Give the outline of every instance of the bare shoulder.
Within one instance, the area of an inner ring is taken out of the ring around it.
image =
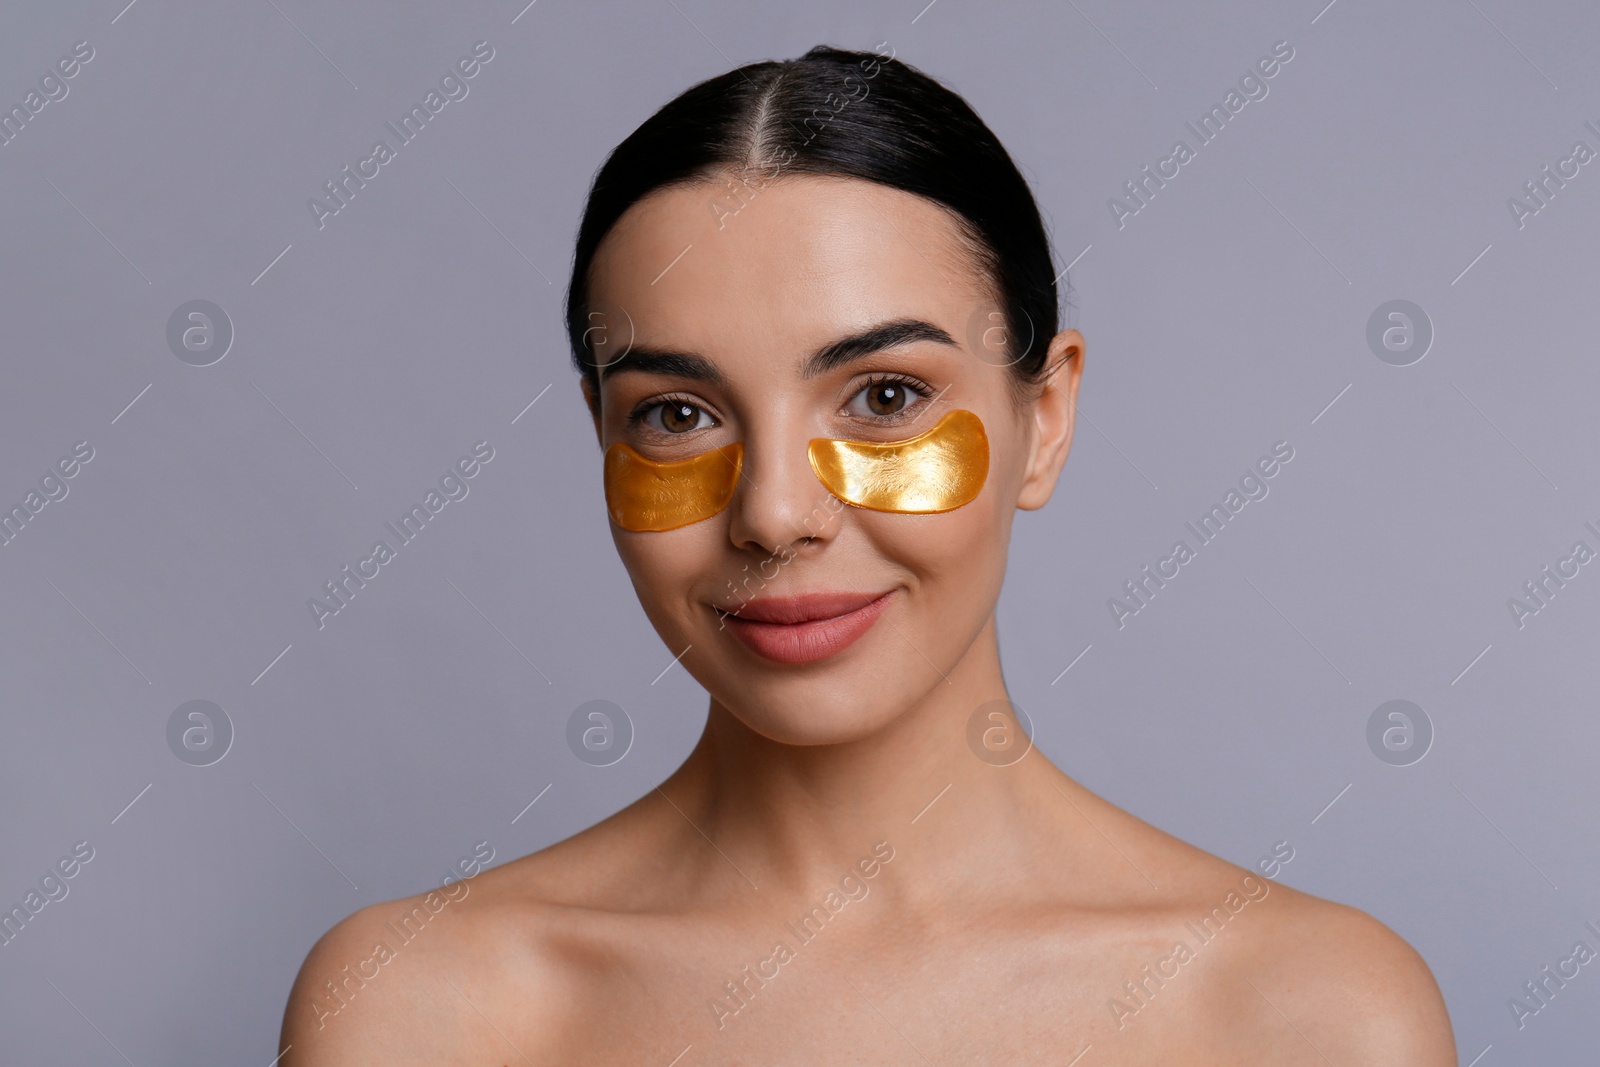
[[[439,997],[426,995],[427,984],[419,975],[438,955],[440,937],[429,938],[429,944],[395,944],[400,939],[391,924],[421,907],[426,912],[425,894],[368,906],[340,921],[314,944],[295,979],[285,1012],[279,1049],[284,1067],[320,1067],[325,1064],[373,1065],[384,1062],[409,1063],[429,1055],[429,1026],[419,1024],[417,1012],[436,1026],[444,1015]]]
[[[1171,945],[1125,987],[1126,996],[1112,1005],[1117,1029],[1126,1030],[1158,1003],[1172,1005],[1147,1014],[1182,1021],[1185,1034],[1228,1059],[1252,1058],[1280,1063],[1403,1063],[1417,1067],[1443,1067],[1456,1063],[1452,1026],[1434,975],[1414,948],[1380,921],[1361,910],[1310,895],[1198,849],[1093,796],[1083,803],[1150,885],[1162,888],[1146,895],[1137,881],[1128,877],[1126,894],[1149,902],[1132,914],[1143,929],[1173,932]],[[1178,977],[1192,972],[1200,981]]]
[[[311,949],[291,990],[281,1033],[282,1067],[433,1064],[459,1061],[514,1062],[545,1058],[571,1059],[619,939],[625,938],[630,902],[619,888],[649,882],[628,865],[650,850],[638,847],[650,833],[639,825],[648,805],[636,804],[559,843],[428,892],[365,907],[333,926]]]
[[[1262,1027],[1297,1030],[1296,1041],[1315,1062],[1402,1063],[1419,1067],[1456,1064],[1453,1032],[1443,998],[1431,970],[1415,949],[1386,925],[1365,912],[1249,875],[1255,882],[1271,885],[1269,906],[1261,910],[1262,919],[1241,942],[1232,968],[1244,986],[1239,993]]]
[[[516,965],[507,959],[507,948],[484,936],[488,924],[480,888],[461,882],[452,888],[472,890],[454,901],[441,892],[430,892],[366,907],[338,923],[318,940],[299,971],[286,1008],[280,1050],[287,1049],[283,1067],[307,1067],[450,1062],[463,1052],[488,1057],[510,1052],[494,1046],[492,1030],[473,1019],[487,1001],[499,1001],[506,975],[517,974],[521,983],[547,996],[555,989],[539,989],[541,969],[532,965],[540,939],[531,930],[520,939],[525,949]],[[553,965],[546,974],[554,980],[559,970]],[[544,996],[534,996],[532,1003],[548,1003]]]
[[[507,1062],[560,1054],[590,969],[573,936],[573,910],[529,890],[527,857],[444,888],[366,907],[339,922],[317,941],[300,969],[287,1003],[280,1046],[282,1067],[433,1064],[460,1061]]]

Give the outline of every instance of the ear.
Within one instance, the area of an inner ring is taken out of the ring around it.
[[[1018,509],[1035,510],[1043,507],[1051,497],[1070,448],[1075,424],[1076,398],[1084,359],[1085,341],[1076,329],[1068,329],[1057,334],[1050,343],[1046,357],[1046,374],[1039,394],[1031,403],[1031,414],[1034,424],[1034,444],[1017,503]]]
[[[582,377],[579,382],[585,402],[589,409],[592,417],[598,443],[603,444],[603,436],[600,404],[592,383],[588,377]]]

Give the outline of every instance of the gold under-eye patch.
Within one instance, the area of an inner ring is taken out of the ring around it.
[[[971,411],[951,410],[925,433],[893,443],[813,438],[808,449],[810,464],[820,481],[835,497],[851,505],[884,512],[924,514],[950,511],[975,499],[985,482],[989,460],[988,441],[980,418]],[[622,441],[607,448],[604,464],[605,497],[610,515],[619,526],[632,532],[661,532],[683,527],[720,513],[731,501],[742,467],[743,443],[735,442],[683,460],[664,463],[646,458]]]
[[[645,458],[624,442],[617,442],[606,451],[604,465],[605,498],[610,516],[620,527],[633,532],[664,532],[697,522],[721,512],[731,500],[742,465],[743,442],[735,442],[680,461],[659,462]]]
[[[926,432],[902,441],[881,443],[813,438],[808,448],[811,464],[820,481],[834,496],[852,505],[878,511],[921,514],[950,511],[976,498],[986,479],[989,457],[988,442],[980,418],[971,411],[951,410]]]

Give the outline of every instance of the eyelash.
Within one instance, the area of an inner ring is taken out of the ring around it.
[[[919,397],[922,401],[927,401],[936,395],[936,391],[930,386],[918,379],[907,375],[891,372],[872,375],[862,384],[861,388],[852,393],[850,399],[854,400],[858,396],[883,384],[891,384],[904,386]],[[868,417],[876,421],[887,423],[911,417],[920,412],[923,405],[919,403],[889,415],[869,415]]]
[[[666,394],[642,401],[632,409],[627,418],[627,422],[630,427],[642,425],[653,411],[668,404],[679,403],[691,406],[704,413],[705,408],[691,397],[681,394]],[[654,427],[646,427],[652,432],[657,432]]]
[[[885,372],[872,375],[856,390],[850,396],[850,401],[870,390],[885,384],[903,385],[925,402],[937,395],[933,388],[919,379],[901,373]],[[679,403],[691,406],[702,412],[707,410],[691,396],[675,393],[661,395],[642,401],[632,409],[627,418],[629,427],[638,426],[646,422],[652,412],[665,405]],[[880,423],[890,423],[916,415],[923,408],[921,402],[889,415],[869,415],[865,417]]]

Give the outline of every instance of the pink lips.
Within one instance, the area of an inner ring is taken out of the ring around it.
[[[861,638],[887,607],[892,595],[891,591],[881,594],[835,593],[816,593],[784,598],[765,598],[749,601],[728,610],[735,614],[716,609],[725,626],[751,650],[776,662],[800,664],[822,660],[843,650]]]

